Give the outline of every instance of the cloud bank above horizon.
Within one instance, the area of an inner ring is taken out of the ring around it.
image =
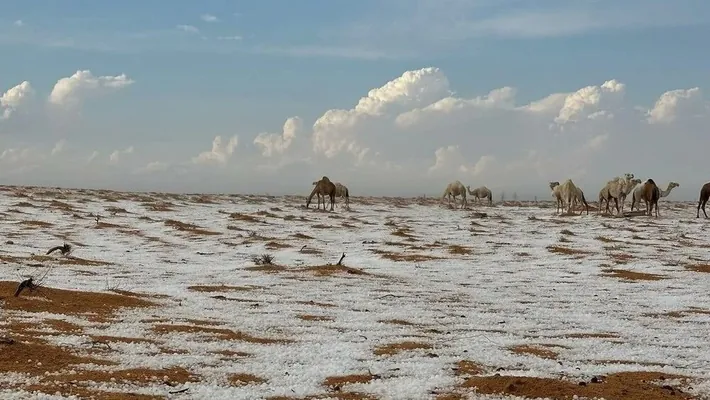
[[[348,185],[354,194],[416,195],[441,193],[448,182],[458,179],[470,186],[486,185],[498,193],[546,196],[548,181],[570,178],[581,185],[592,199],[608,179],[630,171],[640,177],[652,177],[662,185],[673,179],[693,197],[704,180],[688,179],[694,171],[702,170],[707,160],[701,145],[710,119],[710,104],[699,87],[680,88],[659,93],[654,104],[638,105],[627,101],[627,85],[613,78],[600,82],[588,82],[569,92],[555,93],[521,104],[515,87],[505,86],[471,97],[458,97],[443,69],[427,67],[403,72],[387,82],[373,82],[373,88],[362,88],[363,97],[353,99],[350,108],[325,110],[314,121],[298,116],[284,116],[281,132],[234,132],[228,136],[218,135],[182,160],[167,159],[170,143],[160,152],[142,150],[139,143],[126,143],[120,148],[89,148],[69,135],[51,140],[46,136],[5,149],[0,154],[1,177],[12,183],[67,185],[186,191],[264,192],[271,193],[309,192],[313,180],[324,175]],[[0,126],[9,124],[19,138],[24,126],[44,120],[47,130],[60,119],[66,124],[80,124],[86,101],[99,102],[140,85],[129,73],[99,75],[87,69],[59,79],[49,90],[33,86],[28,80],[7,88],[0,97]],[[679,170],[687,170],[687,175],[677,176]],[[120,118],[121,109],[111,110]]]

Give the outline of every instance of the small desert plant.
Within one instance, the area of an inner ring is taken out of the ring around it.
[[[270,254],[265,253],[260,255],[255,255],[252,257],[252,261],[257,265],[272,265],[273,259],[274,261],[274,256]]]

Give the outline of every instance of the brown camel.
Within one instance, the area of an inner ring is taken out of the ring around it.
[[[643,185],[643,189],[642,193],[641,198],[645,203],[648,211],[648,215],[651,217],[654,205],[656,210],[656,217],[658,217],[658,201],[660,198],[660,190],[652,179],[648,179]]]
[[[325,210],[325,196],[328,195],[330,199],[330,210],[333,211],[334,207],[336,188],[335,184],[330,181],[325,175],[317,183],[313,189],[307,200],[306,208],[308,208],[313,196],[317,194],[324,196],[323,203]],[[320,200],[318,204],[318,210],[320,207]]]
[[[708,217],[705,208],[706,204],[710,198],[710,182],[703,184],[701,189],[700,194],[697,210],[697,214],[696,218],[699,218],[699,214],[701,207],[706,219]]]

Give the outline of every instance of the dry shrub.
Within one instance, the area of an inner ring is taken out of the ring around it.
[[[378,322],[383,323],[396,325],[407,326],[416,326],[416,324],[411,322],[399,319],[391,319],[387,320],[378,320]]]
[[[96,229],[115,228],[125,228],[125,226],[117,224],[109,223],[101,221],[98,222],[98,223],[94,225],[95,230]]]
[[[571,231],[567,229],[562,229],[564,230],[560,231],[560,234],[565,235],[571,236],[575,236],[575,234]]]
[[[603,272],[602,276],[619,278],[623,280],[634,281],[655,281],[665,279],[667,278],[667,276],[649,273],[636,272],[620,269],[606,268],[602,270]]]
[[[625,253],[610,253],[609,256],[616,264],[627,264],[630,260],[634,258],[631,254]]]
[[[265,244],[265,248],[271,250],[276,250],[280,249],[289,248],[293,246],[287,244],[274,241],[270,241]]]
[[[171,203],[161,202],[158,202],[154,203],[146,203],[142,204],[148,211],[157,212],[171,212],[176,210],[174,209],[175,205]]]
[[[621,241],[614,239],[609,238],[602,236],[596,236],[595,239],[602,242],[607,243],[621,242]]]
[[[125,213],[129,213],[126,209],[114,206],[107,206],[109,207],[105,207],[105,211],[112,214]]]
[[[210,336],[220,340],[230,340],[261,344],[283,344],[290,343],[293,341],[286,339],[277,339],[256,337],[246,333],[224,328],[218,328],[194,325],[172,324],[157,324],[152,327],[152,331],[159,334],[178,333],[187,333],[200,334]]]
[[[266,254],[256,255],[252,256],[252,262],[253,262],[257,265],[273,265],[274,256],[270,254]]]
[[[164,221],[165,225],[173,228],[183,232],[187,232],[192,234],[203,235],[220,235],[220,232],[210,231],[197,226],[197,225],[182,222],[175,220],[169,219]]]
[[[302,233],[294,233],[296,234],[292,234],[291,236],[298,239],[314,239],[313,237]]]
[[[310,227],[317,229],[329,229],[333,227],[334,226],[322,224],[315,224],[317,225],[313,225]]]

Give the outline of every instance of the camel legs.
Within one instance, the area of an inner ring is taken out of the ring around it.
[[[699,213],[701,209],[701,207],[705,217],[706,218],[708,218],[708,216],[705,209],[708,199],[703,199],[701,198],[698,204],[696,218],[699,218]]]

